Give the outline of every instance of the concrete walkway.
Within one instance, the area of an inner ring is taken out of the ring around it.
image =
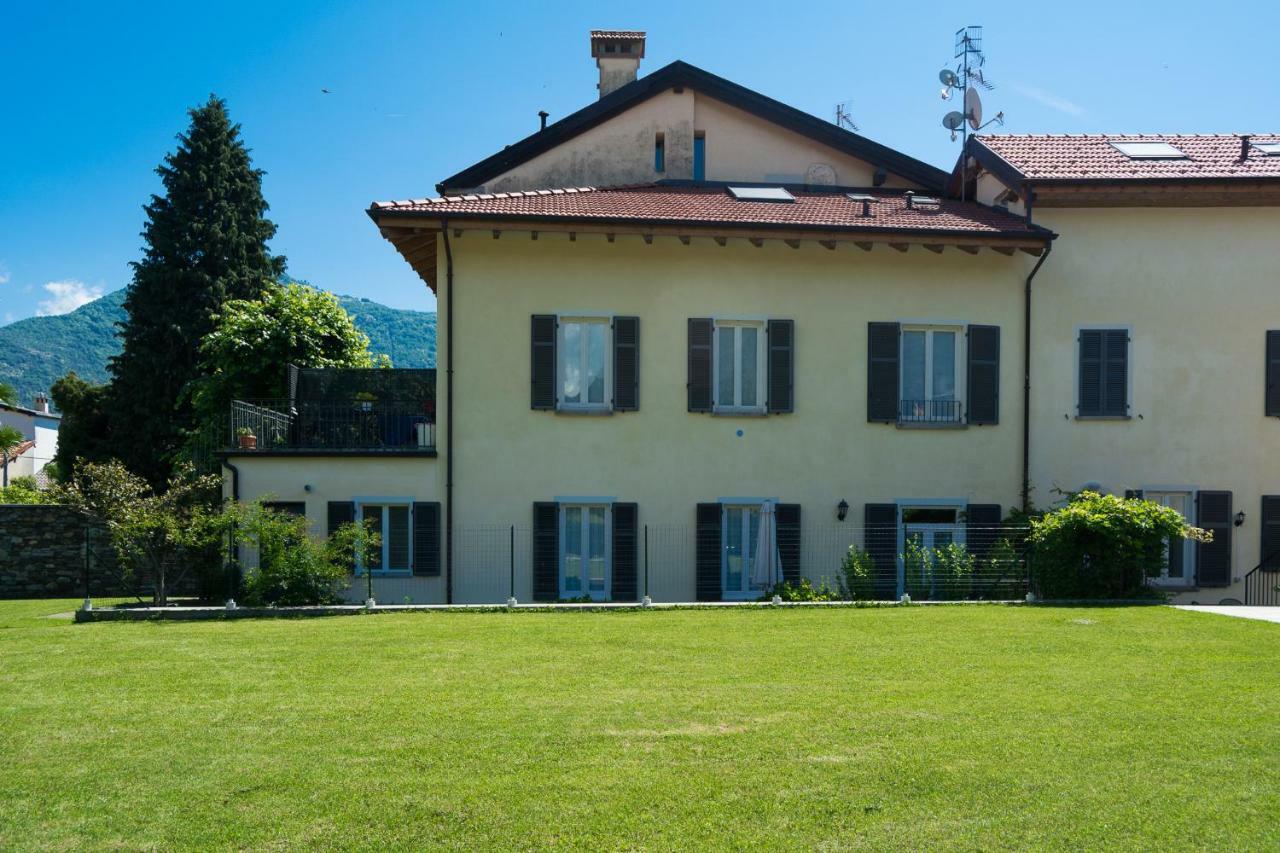
[[[1189,611],[1209,613],[1242,618],[1280,623],[1280,607],[1246,606],[1218,606],[1196,605],[1173,605],[1178,609]]]

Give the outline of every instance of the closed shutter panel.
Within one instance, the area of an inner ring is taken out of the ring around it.
[[[1267,332],[1266,338],[1265,401],[1265,415],[1280,417],[1280,330],[1272,330]]]
[[[775,518],[777,526],[778,549],[780,560],[783,580],[789,583],[797,583],[801,576],[801,508],[799,504],[778,504],[775,508]]]
[[[717,601],[722,598],[721,569],[722,538],[721,533],[721,506],[717,503],[699,503],[696,508],[696,598],[700,601]]]
[[[1094,330],[1082,330],[1079,335],[1079,388],[1078,415],[1083,416],[1095,416],[1102,413],[1102,387],[1103,383],[1102,332]]]
[[[1197,542],[1197,581],[1200,586],[1230,586],[1232,574],[1232,493],[1228,491],[1200,491],[1197,496],[1197,526],[1213,533],[1212,542]]]
[[[1261,516],[1261,548],[1259,556],[1260,564],[1264,570],[1273,571],[1280,570],[1280,495],[1268,495],[1262,497]]]
[[[881,600],[896,598],[897,579],[898,508],[896,504],[866,504],[864,508],[864,537],[865,549],[871,557],[875,565],[874,598]]]
[[[969,423],[982,425],[997,424],[999,417],[999,388],[1000,328],[996,326],[970,325],[968,332],[968,384],[967,391]]]
[[[1105,382],[1103,386],[1104,398],[1103,414],[1111,416],[1123,416],[1128,414],[1127,382],[1128,378],[1128,332],[1124,330],[1108,330],[1103,332],[1105,348]]]
[[[612,565],[611,598],[616,601],[633,601],[637,599],[637,574],[638,558],[637,525],[638,509],[636,503],[615,503],[612,507]]]
[[[536,502],[533,506],[533,531],[532,535],[533,557],[533,597],[535,601],[546,602],[555,602],[559,597],[559,511],[558,504],[554,502]]]
[[[439,576],[441,564],[441,506],[439,502],[415,502],[412,507],[413,529],[413,575],[418,576]]]
[[[1142,490],[1126,489],[1124,495],[1126,499],[1144,499],[1144,491]]]
[[[974,556],[979,565],[988,558],[992,547],[1002,534],[1002,506],[995,504],[969,504],[966,513],[966,532],[967,550]]]
[[[868,326],[867,418],[869,422],[895,423],[899,416],[899,358],[900,336],[899,323],[870,322]]]
[[[355,518],[355,502],[348,502],[330,501],[327,505],[327,533],[330,537],[343,525],[354,522]],[[354,557],[348,566],[348,570],[354,572]]]
[[[712,412],[712,355],[713,321],[708,318],[689,318],[688,323],[688,381],[687,388],[689,412]]]
[[[557,318],[553,315],[533,315],[531,319],[531,408],[535,410],[554,410],[556,406],[556,352]]]
[[[637,411],[639,406],[638,394],[639,372],[639,317],[619,317],[613,318],[614,372],[614,402],[613,407],[615,411]]]
[[[794,321],[787,319],[769,320],[767,329],[768,341],[768,395],[767,410],[772,413],[790,413],[794,411]]]

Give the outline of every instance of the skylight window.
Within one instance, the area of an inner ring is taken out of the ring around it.
[[[1186,159],[1187,155],[1166,142],[1112,142],[1113,146],[1122,153],[1133,159]]]
[[[1252,142],[1249,147],[1267,156],[1280,156],[1280,142]]]
[[[794,196],[783,187],[736,187],[730,186],[727,191],[736,199],[742,201],[750,201],[784,203],[791,203],[795,201]]]

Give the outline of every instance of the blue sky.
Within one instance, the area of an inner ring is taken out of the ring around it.
[[[215,92],[226,99],[254,154],[279,231],[272,248],[288,256],[290,273],[326,288],[408,308],[434,309],[431,293],[375,230],[363,212],[372,199],[430,195],[435,182],[535,130],[541,108],[555,120],[594,100],[596,73],[586,37],[592,27],[645,29],[650,34],[642,74],[679,58],[825,118],[846,100],[864,135],[947,168],[958,151],[938,122],[948,107],[938,97],[937,71],[951,61],[953,31],[963,24],[984,24],[989,74],[999,88],[985,97],[988,112],[1005,111],[1007,132],[1223,132],[1280,130],[1276,36],[1280,34],[1280,3],[1234,2],[1211,7],[1183,2],[971,4],[885,3],[701,3],[273,2],[250,3],[9,4],[0,21],[0,325],[39,313],[58,313],[129,282],[128,262],[139,257],[142,206],[159,185],[153,170],[186,124],[185,110]]]

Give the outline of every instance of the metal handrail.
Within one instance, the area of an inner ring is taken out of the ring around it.
[[[899,401],[899,415],[898,419],[900,423],[961,423],[963,413],[961,401],[955,400],[908,400],[904,399]]]
[[[230,440],[233,446],[239,443],[241,434],[252,434],[257,449],[337,449],[364,450],[429,449],[434,446],[434,411],[428,400],[328,400],[320,401],[277,399],[233,400],[230,416]]]
[[[1267,555],[1244,576],[1244,604],[1251,606],[1280,606],[1280,577],[1270,580],[1264,580],[1264,575],[1280,575],[1280,566],[1270,565],[1280,554],[1280,549]]]

